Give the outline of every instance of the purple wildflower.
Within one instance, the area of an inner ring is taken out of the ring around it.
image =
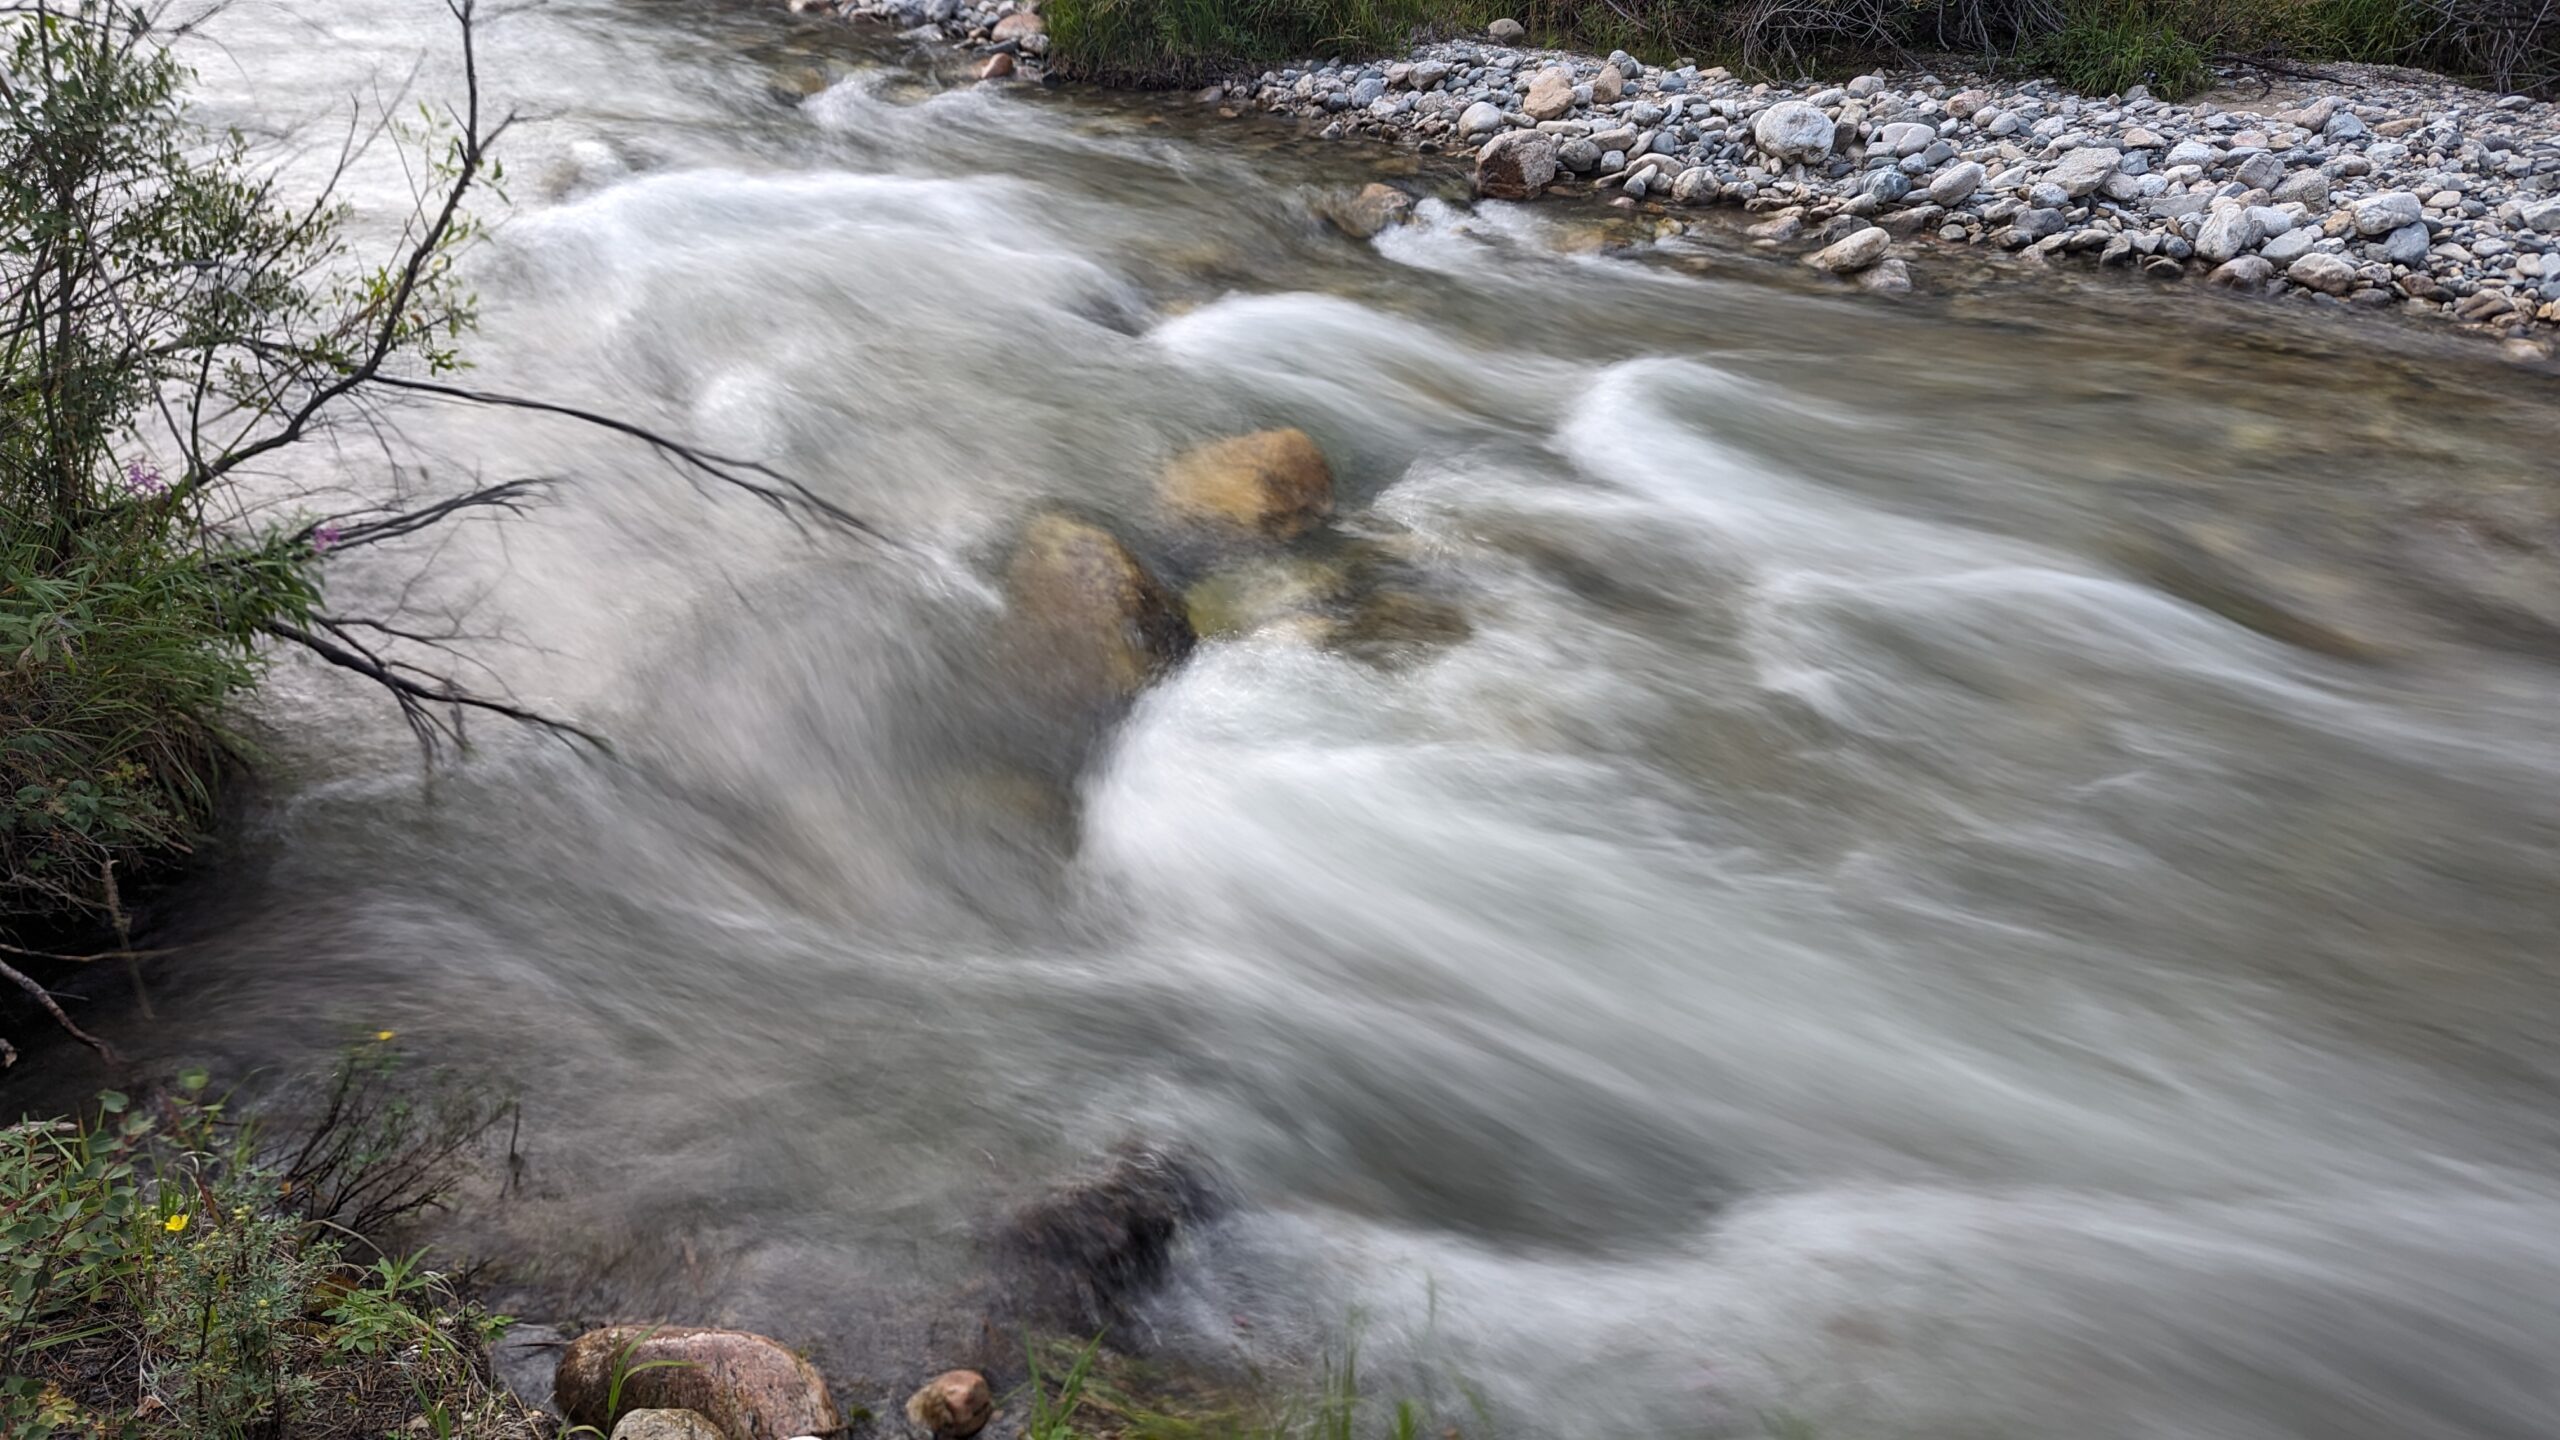
[[[337,526],[330,524],[322,524],[313,531],[311,538],[312,547],[315,554],[324,554],[340,541],[342,533]]]
[[[160,494],[168,488],[160,470],[144,461],[136,461],[128,464],[124,479],[124,485],[130,495],[140,497]]]

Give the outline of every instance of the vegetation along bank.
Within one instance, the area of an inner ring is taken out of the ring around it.
[[[1307,24],[1248,25],[1258,11],[1155,9],[1083,0],[965,6],[950,0],[844,6],[845,13],[985,50],[985,80],[1050,73],[1137,81],[1215,75],[1199,98],[1225,112],[1293,116],[1328,137],[1365,135],[1430,152],[1473,155],[1476,192],[1497,201],[1579,194],[1658,214],[1669,230],[1701,206],[1739,206],[1756,216],[1751,239],[1878,291],[1905,291],[1936,246],[1995,246],[2036,262],[2079,261],[2159,281],[2198,279],[2237,291],[2422,316],[2496,337],[2518,361],[2548,361],[2560,326],[2560,107],[2513,88],[2488,88],[2422,71],[2280,57],[2353,55],[2429,60],[2511,86],[2548,85],[2555,32],[2522,19],[2492,40],[2481,31],[2491,10],[2338,5],[2278,6],[2251,26],[2177,5],[2057,12],[2054,24],[1916,6],[1862,30],[1722,22],[1639,26],[1637,43],[1674,33],[1719,42],[1736,67],[1531,47],[1531,20],[1496,18],[1473,38],[1388,42],[1380,25],[1318,33]],[[1975,61],[1942,75],[1899,66],[1832,83],[1755,80],[1766,67],[1931,39],[1967,42]],[[1386,44],[1394,58],[1306,60],[1262,68],[1218,58],[1261,55],[1285,41]],[[1334,217],[1354,233],[1371,233],[1409,214],[1414,196],[1379,184]],[[1606,33],[1608,27],[1547,22],[1547,35]],[[1935,30],[1914,31],[1912,17],[1935,14]]]

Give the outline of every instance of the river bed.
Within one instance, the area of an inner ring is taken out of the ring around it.
[[[487,308],[475,382],[607,408],[787,470],[895,541],[802,528],[590,433],[513,415],[420,410],[400,422],[433,473],[561,476],[548,508],[333,577],[351,600],[463,612],[496,676],[613,738],[611,762],[492,727],[471,759],[426,775],[390,707],[342,677],[288,668],[271,695],[265,792],[169,922],[157,1025],[118,1039],[151,1060],[292,1072],[366,1032],[524,1090],[526,1185],[447,1229],[555,1318],[740,1322],[807,1345],[851,1396],[877,1406],[970,1342],[967,1290],[991,1216],[1130,1136],[1196,1146],[1239,1199],[1145,1316],[1167,1352],[1287,1367],[1358,1325],[1380,1386],[1490,1411],[1497,1433],[2012,1437],[2543,1436],[2560,1410],[2559,737],[2560,414],[2550,379],[2410,326],[1915,255],[1916,295],[1868,296],[1711,231],[1666,244],[1605,208],[1469,206],[1451,171],[1169,101],[963,83],[901,43],[750,0],[554,0],[486,23],[487,81],[529,114],[507,149],[512,208],[473,265]],[[1273,423],[1304,427],[1333,458],[1340,503],[1328,546],[1374,556],[1463,630],[1350,652],[1284,626],[1210,640],[1107,730],[1062,725],[1000,665],[1001,555],[1023,515],[1057,504],[1106,520],[1179,583],[1202,571],[1152,516],[1153,475],[1183,445]],[[241,0],[199,62],[208,115],[269,136],[326,119],[360,86],[451,83],[441,6]],[[1326,226],[1318,203],[1386,174],[1427,194],[1415,222],[1361,243]],[[368,225],[396,218],[399,175],[368,167],[353,194]]]

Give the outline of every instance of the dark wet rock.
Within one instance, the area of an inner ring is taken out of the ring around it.
[[[490,1347],[490,1363],[496,1379],[522,1404],[536,1411],[551,1411],[554,1377],[570,1336],[557,1326],[519,1323],[508,1328]]]
[[[1217,1217],[1223,1208],[1221,1191],[1203,1157],[1188,1147],[1130,1144],[1117,1148],[1100,1168],[1064,1183],[1014,1212],[997,1243],[1008,1302],[1018,1322],[1075,1333],[1113,1327],[1125,1320],[1129,1306],[1169,1274],[1177,1245],[1186,1232]]]
[[[589,1332],[565,1348],[554,1384],[554,1404],[569,1423],[610,1431],[622,1412],[653,1409],[691,1410],[708,1420],[725,1440],[784,1440],[836,1430],[842,1423],[823,1378],[808,1363],[774,1339],[745,1332],[674,1326],[622,1325]],[[622,1372],[617,1411],[614,1378]]]

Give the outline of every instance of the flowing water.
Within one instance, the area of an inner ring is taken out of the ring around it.
[[[342,572],[343,602],[453,609],[520,695],[610,735],[612,762],[492,727],[472,760],[428,774],[378,694],[304,667],[278,677],[267,791],[174,920],[147,1051],[289,1070],[380,1026],[425,1056],[523,1087],[527,1185],[456,1223],[565,1317],[739,1321],[812,1343],[846,1390],[874,1405],[952,1352],[990,1217],[1130,1135],[1196,1145],[1238,1197],[1145,1316],[1168,1352],[1287,1367],[1359,1324],[1382,1387],[1488,1409],[1500,1434],[1977,1437],[2539,1436],[2560,1427],[2560,730],[2560,417],[2552,381],[2410,327],[1921,253],[1922,294],[1894,302],[1831,286],[1722,225],[1666,244],[1606,209],[1467,207],[1453,171],[1164,101],[967,85],[898,43],[747,0],[554,0],[490,18],[481,39],[491,91],[528,114],[508,146],[511,205],[472,271],[487,304],[478,382],[610,409],[778,466],[891,535],[885,546],[704,490],[609,436],[508,413],[400,412],[428,478],[559,476],[548,508]],[[1212,639],[1105,730],[1077,729],[1032,701],[1004,662],[1001,557],[1022,516],[1055,504],[1105,519],[1181,584],[1203,571],[1152,516],[1151,477],[1184,444],[1285,422],[1332,454],[1340,513],[1304,564],[1351,565],[1443,621],[1419,638],[1345,648],[1292,624]],[[433,3],[243,0],[199,55],[208,115],[268,136],[342,123],[348,94],[450,91],[450,26]],[[1363,244],[1316,220],[1317,201],[1396,169],[1430,195],[1416,224]],[[378,162],[353,193],[377,229],[406,193]]]

